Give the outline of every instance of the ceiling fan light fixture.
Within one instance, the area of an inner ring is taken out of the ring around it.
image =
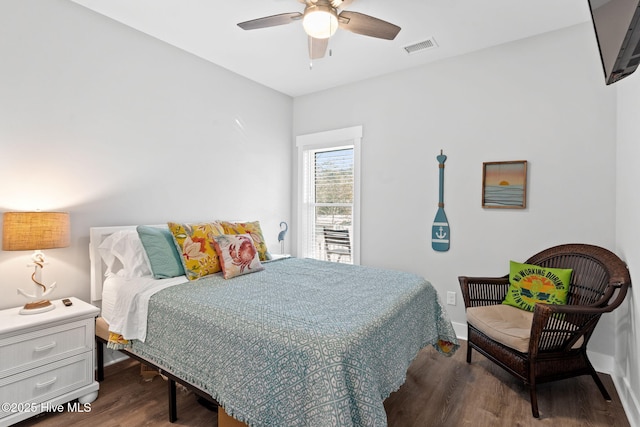
[[[331,37],[336,31],[338,27],[338,20],[336,11],[331,6],[321,5],[316,5],[312,6],[309,6],[305,9],[303,21],[303,27],[306,33],[311,37],[319,39],[325,39]]]

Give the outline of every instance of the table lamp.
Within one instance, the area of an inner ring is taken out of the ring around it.
[[[3,232],[2,249],[8,251],[34,250],[32,261],[35,269],[31,277],[35,285],[35,292],[31,294],[18,288],[18,293],[32,300],[20,310],[20,314],[33,314],[45,312],[56,308],[45,297],[51,293],[55,287],[55,282],[48,287],[43,284],[42,277],[42,269],[46,263],[43,249],[60,248],[70,246],[70,227],[69,214],[65,212],[5,212],[3,216]]]

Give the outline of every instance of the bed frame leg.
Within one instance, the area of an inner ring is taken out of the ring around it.
[[[97,381],[100,382],[104,380],[104,350],[102,342],[96,338],[95,343],[96,347],[97,369],[96,377],[97,375]]]
[[[176,383],[173,379],[169,378],[168,381],[168,386],[169,408],[169,420],[172,424],[177,420],[177,414],[176,391]]]

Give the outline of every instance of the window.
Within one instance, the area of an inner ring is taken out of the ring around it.
[[[299,256],[355,264],[359,264],[359,171],[361,127],[350,128],[299,136],[297,138],[299,169],[299,179],[298,252]]]

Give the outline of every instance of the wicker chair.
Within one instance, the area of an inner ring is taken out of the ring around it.
[[[536,384],[583,375],[590,375],[607,401],[612,400],[587,357],[587,344],[602,313],[610,312],[620,305],[624,299],[631,281],[626,264],[615,254],[601,247],[583,244],[566,244],[544,250],[528,259],[525,263],[550,268],[569,268],[573,269],[567,305],[536,304],[533,312],[530,336],[528,338],[528,351],[518,351],[491,338],[472,325],[468,323],[468,339],[467,362],[471,363],[472,348],[479,352],[525,383],[529,388],[533,416],[539,418],[536,390]],[[485,278],[460,276],[459,279],[466,309],[501,304],[506,294],[509,284],[508,276],[497,278]]]

